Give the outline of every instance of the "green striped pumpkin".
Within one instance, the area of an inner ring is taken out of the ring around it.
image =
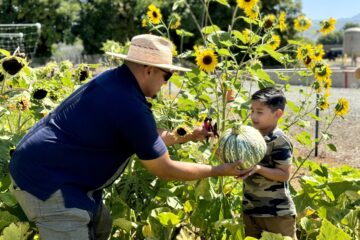
[[[230,163],[239,160],[243,160],[243,163],[239,165],[243,169],[247,169],[252,167],[258,163],[262,160],[266,153],[267,147],[266,143],[263,137],[260,132],[256,129],[250,126],[242,125],[238,125],[240,126],[235,126],[231,129],[227,130],[219,140],[219,146],[217,154],[224,163]]]

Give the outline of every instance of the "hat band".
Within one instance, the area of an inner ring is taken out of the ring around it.
[[[132,43],[130,47],[127,55],[127,59],[131,59],[143,62],[147,62],[150,64],[172,64],[172,60],[171,53],[169,54],[167,49],[163,49],[163,52],[158,49],[156,49],[144,46],[137,45]]]

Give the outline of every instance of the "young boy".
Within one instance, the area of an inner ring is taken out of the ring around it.
[[[243,201],[245,232],[246,236],[251,236],[260,239],[262,231],[277,233],[296,239],[296,222],[295,220],[296,212],[294,204],[290,194],[288,182],[290,174],[292,159],[292,146],[289,140],[277,126],[278,119],[283,115],[286,102],[283,92],[272,87],[269,87],[256,92],[252,95],[251,102],[251,119],[254,127],[259,130],[266,140],[268,148],[265,156],[259,164],[254,167],[248,174],[242,177],[244,180],[244,197]]]

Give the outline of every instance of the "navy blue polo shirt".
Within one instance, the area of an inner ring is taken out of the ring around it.
[[[112,183],[121,173],[131,156],[135,153],[141,160],[148,160],[158,158],[167,152],[167,148],[157,132],[156,125],[152,112],[135,78],[126,65],[106,71],[78,89],[64,101],[54,110],[32,127],[17,146],[10,163],[10,174],[19,188],[28,192],[42,200],[47,200],[56,190],[61,189],[64,197],[66,207],[74,207],[94,212],[101,200],[101,189]]]

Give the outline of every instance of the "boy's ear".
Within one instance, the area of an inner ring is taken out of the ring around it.
[[[284,111],[281,109],[277,109],[275,112],[276,117],[279,118],[284,114]]]

